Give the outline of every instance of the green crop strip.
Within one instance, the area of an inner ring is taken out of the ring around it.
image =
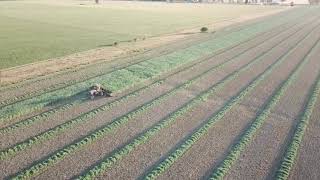
[[[270,114],[272,109],[276,106],[280,99],[288,88],[296,79],[299,74],[305,65],[309,60],[308,56],[314,48],[319,41],[319,39],[307,53],[303,59],[296,67],[286,80],[276,89],[265,106],[258,114],[250,126],[241,136],[240,140],[233,146],[231,150],[226,157],[216,169],[212,172],[210,179],[214,180],[215,179],[223,179],[223,178],[237,160],[242,152],[250,143],[253,139],[256,133],[261,127]]]
[[[289,54],[294,51],[299,43],[292,47],[291,47],[289,51],[283,55],[273,64],[257,77],[245,88],[225,104],[220,110],[215,113],[210,117],[208,119],[205,124],[197,129],[194,133],[184,140],[182,144],[177,148],[167,157],[159,164],[149,173],[145,177],[146,180],[155,179],[161,174],[167,170],[176,161],[196,143],[201,137],[205,135],[210,128],[218,121],[224,117],[224,115],[234,107],[248,94],[261,82],[278,66],[284,61],[285,61]],[[309,36],[307,35],[303,39]]]
[[[51,110],[48,111],[27,119],[23,121],[16,123],[7,127],[3,128],[0,129],[0,134],[7,133],[17,129],[17,128],[24,127],[28,126],[34,123],[46,118],[51,115],[58,112],[67,110],[68,109],[77,104],[83,102],[81,101],[77,101],[70,104],[66,104],[55,109]],[[206,59],[200,61],[195,64],[187,65],[189,66],[185,67],[174,73],[173,72],[173,75],[191,68],[198,64],[203,63],[210,60],[210,58],[206,58]],[[251,48],[256,46],[255,44],[254,46],[250,47],[231,58],[231,59],[236,57],[246,52],[251,49]],[[172,75],[172,74],[169,74],[161,80],[159,81],[165,80],[165,78],[166,78]],[[297,23],[292,26],[292,27],[296,25]],[[282,35],[280,34],[279,34],[277,35]],[[221,52],[222,53],[225,51]]]
[[[73,85],[59,90],[43,94],[37,97],[29,99],[1,108],[0,113],[0,121],[4,121],[16,117],[41,109],[47,106],[52,102],[63,101],[87,88],[89,86],[94,83],[99,82],[114,91],[117,91],[132,86],[137,82],[141,82],[165,72],[169,71],[181,65],[186,64],[206,55],[211,54],[212,51],[217,51],[243,41],[257,34],[284,22],[285,18],[272,22],[263,22],[259,24],[256,24],[248,28],[235,32],[233,32],[225,36],[219,37],[215,39],[192,46],[185,49],[174,52],[167,55],[150,59],[113,72],[105,75],[101,76],[82,82]]]
[[[278,169],[276,173],[275,179],[280,180],[284,180],[288,179],[291,171],[293,167],[299,152],[300,145],[302,141],[310,120],[310,118],[314,109],[317,99],[320,93],[320,74],[319,74],[312,90],[310,93],[309,99],[307,103],[306,107],[303,113],[300,117],[300,120],[296,128],[293,136],[288,147],[287,148],[284,156]]]

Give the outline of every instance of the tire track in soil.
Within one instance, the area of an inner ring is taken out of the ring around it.
[[[262,81],[264,79],[262,78],[258,78],[247,88],[245,88],[249,90],[245,90],[240,93],[236,98],[235,96],[234,101],[229,102],[225,107],[227,108],[222,110],[223,114],[221,114],[218,112],[212,115],[210,119],[205,121],[207,122],[202,126],[196,129],[193,134],[189,136],[178,144],[178,147],[174,148],[171,152],[170,155],[166,156],[166,158],[160,160],[159,164],[157,163],[151,170],[146,173],[144,178],[149,179],[154,179],[161,175],[163,173],[165,173],[168,168],[176,162],[174,161],[179,161],[179,157],[182,157],[192,146],[199,139],[207,132],[210,127],[214,125],[215,122],[220,120],[228,110],[229,110],[235,105],[237,105],[237,101],[239,101],[248,93],[252,90],[254,89],[258,82]],[[295,47],[292,47],[283,55],[279,61],[277,61],[276,65],[278,65],[283,61],[285,61],[287,56],[295,50],[297,46],[293,46]],[[272,66],[273,68],[267,70],[268,74],[268,76],[271,72],[271,70],[277,66]],[[309,36],[306,33],[303,39],[304,39]],[[265,77],[267,75],[265,75],[261,77]],[[275,54],[277,53],[272,53]]]
[[[245,149],[241,154],[242,154],[240,158],[235,164],[225,179],[237,179],[259,177],[269,179],[274,170],[274,164],[281,160],[278,153],[283,152],[283,145],[287,144],[285,141],[288,134],[290,134],[290,128],[296,124],[295,120],[298,116],[304,103],[306,97],[310,88],[316,77],[316,71],[320,66],[313,57],[312,64],[310,61],[299,76],[297,81],[291,85],[281,98],[279,103],[272,112],[271,116],[267,117],[266,121],[262,126],[255,136],[252,142]],[[307,45],[303,47],[296,52],[298,57],[299,53],[306,51],[314,40],[310,39]],[[312,81],[306,81],[309,77]],[[318,27],[318,29],[318,35],[320,32]],[[314,37],[315,39],[320,37]]]
[[[33,135],[47,129],[54,127],[55,126],[48,126],[51,122],[54,122],[57,126],[57,119],[62,119],[58,117],[64,117],[63,119],[70,119],[67,117],[71,117],[73,116],[69,114],[74,114],[75,111],[79,111],[79,107],[78,109],[72,109],[72,111],[69,111],[65,112],[61,115],[59,115],[53,116],[53,118],[47,122],[48,121],[44,121],[42,124],[48,127],[42,128],[44,127],[38,124],[34,127],[38,129],[31,128],[27,129],[21,128],[23,129],[19,129],[25,132],[24,133],[14,134],[12,134],[12,136],[6,136],[6,143],[2,146],[6,147],[9,145],[4,145],[7,144],[14,144],[15,141],[16,143],[22,140],[23,138],[20,137],[20,138],[16,136],[23,135],[24,139],[26,139],[26,137],[32,136],[32,132],[33,134]],[[244,47],[246,47],[241,45],[237,49],[236,47],[233,51],[229,51],[229,53],[225,53],[226,54],[224,57],[226,57],[231,58],[235,55],[233,53],[240,50],[243,51],[242,48]],[[190,72],[185,73],[181,72],[182,76],[181,76],[178,78],[172,78],[175,79],[179,79],[180,83],[181,81],[180,80],[185,79],[185,77],[189,75],[190,77]],[[257,42],[264,42],[262,41],[269,38],[262,37],[264,38],[259,37],[256,39],[260,40]],[[82,109],[89,109],[93,107],[92,102],[89,106],[86,106]],[[218,59],[223,58],[223,56],[224,54],[219,55],[215,58]],[[203,67],[200,68],[205,68],[206,64],[202,63],[201,64]],[[15,140],[14,141],[10,141],[10,137],[11,137]],[[273,36],[273,33],[271,33],[271,36]],[[228,54],[230,54],[229,57],[228,56]],[[300,27],[301,25],[297,26]],[[0,139],[1,141],[1,137]]]

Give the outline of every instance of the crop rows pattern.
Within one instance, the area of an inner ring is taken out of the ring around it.
[[[103,62],[84,67],[79,70],[87,73],[77,79],[68,80],[39,90],[42,94],[36,95],[33,91],[0,102],[0,136],[11,136],[8,147],[0,150],[0,166],[11,170],[3,170],[6,179],[32,179],[50,174],[76,159],[85,161],[87,157],[78,157],[77,154],[95,153],[90,161],[95,163],[73,169],[78,173],[71,174],[73,179],[91,179],[102,178],[120,165],[120,168],[127,168],[127,161],[133,158],[144,160],[141,156],[130,156],[146,146],[146,151],[158,137],[165,138],[161,132],[167,130],[174,131],[174,126],[188,123],[189,114],[197,113],[196,109],[215,100],[216,96],[235,81],[248,78],[248,71],[254,71],[255,75],[244,81],[240,89],[227,96],[214,112],[205,109],[206,118],[192,119],[190,129],[183,138],[171,137],[174,141],[169,140],[163,143],[169,151],[159,157],[151,157],[156,163],[141,170],[139,179],[156,179],[163,175],[168,175],[175,166],[184,163],[187,152],[192,152],[201,139],[205,139],[208,132],[218,127],[216,123],[225,120],[225,116],[240,105],[242,101],[270,78],[277,69],[283,68],[293,54],[304,44],[308,45],[292,68],[278,86],[273,84],[272,90],[255,115],[248,123],[242,120],[246,128],[241,130],[236,141],[231,141],[230,147],[219,155],[223,157],[215,167],[209,167],[203,177],[210,179],[223,179],[232,169],[239,158],[253,141],[256,136],[260,136],[259,132],[291,86],[306,72],[306,68],[314,59],[320,44],[318,17],[319,7],[300,7],[281,13],[284,17],[276,18],[264,18],[255,22],[229,30],[182,43],[182,47],[174,49],[164,47],[161,51],[135,57],[132,62],[124,60],[118,66],[109,66],[115,62]],[[287,144],[283,145],[284,150],[273,175],[277,180],[289,179],[295,165],[304,136],[312,116],[320,93],[320,70],[318,70],[313,84],[309,83],[308,94],[298,117],[296,126],[292,127],[293,133],[289,138]],[[140,116],[157,112],[159,107],[173,100],[189,92],[188,98],[180,100],[180,105],[171,110],[167,110],[160,118],[143,129],[130,132],[132,137],[120,137],[120,145],[109,147],[110,153],[101,154],[94,151],[99,143],[122,134],[130,123],[142,123]],[[111,99],[102,99],[98,105],[93,101],[87,103],[87,96],[83,89],[99,81],[118,95]],[[6,87],[0,87],[0,93],[21,85],[25,86],[76,72],[72,70],[59,72],[51,76],[37,78]],[[47,127],[46,121],[53,120],[61,113],[78,110],[81,105],[79,114],[70,117]],[[33,135],[26,135],[21,140],[13,139],[15,134],[23,132],[24,128],[30,132],[39,126],[43,129]],[[30,153],[37,153],[50,150],[37,160],[27,158],[19,161]],[[130,108],[125,110],[118,115],[111,114],[127,103],[130,104]],[[85,134],[77,133],[87,123],[92,123]],[[42,149],[41,144],[52,143],[53,149]],[[8,162],[17,164],[18,170],[5,166]],[[220,77],[214,82],[207,82],[207,78],[211,78],[216,75]],[[67,141],[63,141],[62,147],[57,141],[65,136]],[[97,105],[87,110],[82,110],[91,103]],[[176,81],[182,74],[189,74],[182,80]],[[89,75],[98,65],[100,71]],[[139,104],[131,103],[144,96]],[[103,117],[110,112],[111,118]],[[210,163],[210,158],[201,157]],[[306,41],[314,38],[312,44]],[[221,56],[221,62],[214,62]],[[157,88],[162,89],[154,93]],[[198,121],[200,125],[193,125]]]

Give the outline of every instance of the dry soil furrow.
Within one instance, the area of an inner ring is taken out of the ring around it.
[[[302,112],[304,107],[305,101],[320,68],[320,64],[317,57],[314,53],[320,50],[319,46],[306,58],[310,58],[310,60],[297,79],[284,94],[272,112],[272,115],[266,119],[266,121],[255,136],[252,142],[242,153],[243,158],[240,159],[235,165],[229,175],[227,175],[226,179],[237,179],[259,177],[266,179],[272,178],[275,172],[276,164],[278,164],[284,152],[284,148],[286,147],[288,135],[291,134],[292,127],[295,127],[296,120],[299,116],[300,112]],[[319,37],[320,31],[319,27],[316,35],[315,33],[295,54],[295,58],[300,58],[304,55],[306,51],[310,50],[312,46]]]

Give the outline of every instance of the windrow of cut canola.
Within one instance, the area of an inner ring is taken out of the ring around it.
[[[303,59],[296,67],[286,80],[279,86],[271,96],[268,101],[264,108],[260,111],[251,124],[244,132],[241,136],[240,140],[233,146],[231,150],[225,158],[217,168],[213,172],[210,179],[222,179],[228,172],[232,166],[238,159],[241,153],[250,143],[253,139],[255,134],[260,128],[271,113],[271,110],[276,106],[280,99],[288,88],[296,79],[299,74],[305,65],[309,60],[308,56],[319,41],[317,41],[311,49],[307,53]]]
[[[6,133],[14,130],[18,128],[27,126],[37,122],[45,119],[49,116],[53,114],[58,112],[63,111],[72,107],[73,105],[77,103],[77,101],[72,104],[66,104],[56,109],[50,110],[40,114],[24,120],[6,127],[0,129],[0,134]],[[193,67],[196,65],[203,63],[210,60],[210,58],[208,58],[201,61],[200,61],[195,64],[188,65],[188,66],[183,68],[176,72],[170,74],[164,77],[160,80],[158,81],[161,81],[168,77],[183,71],[185,71]],[[286,33],[286,31],[281,31],[281,34],[277,33],[276,36],[273,35],[274,33],[275,32],[271,33],[271,39],[276,38],[279,36],[284,39],[287,38],[288,34],[290,37],[290,33]],[[231,59],[236,57],[250,50],[255,47],[257,46],[255,45],[254,45],[241,52],[233,57]],[[261,42],[267,42],[264,40],[270,40],[270,38],[266,37],[268,38],[263,38]],[[299,23],[295,23],[293,26],[289,26],[292,28],[298,24]],[[286,36],[281,36],[284,32]],[[225,51],[222,52],[218,54],[221,54]],[[225,63],[226,63],[229,61],[227,60]],[[147,87],[148,85],[144,86]]]
[[[230,34],[202,43],[169,54],[164,56],[154,58],[113,72],[105,75],[101,76],[82,82],[73,85],[53,92],[43,94],[37,97],[29,99],[4,107],[0,111],[0,121],[2,121],[41,109],[49,105],[53,102],[63,102],[67,99],[79,93],[79,96],[73,98],[85,98],[85,93],[80,94],[91,85],[98,82],[109,88],[113,91],[120,91],[133,85],[138,82],[145,81],[145,80],[159,75],[164,72],[172,70],[177,67],[195,60],[201,57],[212,53],[216,51],[241,42],[261,32],[263,32],[290,19],[289,17],[285,17],[269,22],[264,22],[252,25],[252,26]],[[71,101],[75,99],[71,99]]]
[[[227,112],[228,112],[234,107],[239,104],[244,97],[248,94],[261,82],[265,79],[265,77],[272,73],[272,71],[284,61],[287,60],[288,55],[296,49],[299,43],[289,49],[289,51],[284,54],[269,67],[257,77],[246,87],[224,105],[224,106],[205,121],[206,123],[200,127],[192,134],[187,138],[171,153],[163,160],[150,171],[144,178],[147,179],[155,179],[163,173],[169,168],[193,146],[201,137],[205,135],[210,128],[218,121],[222,119]],[[306,35],[303,39],[303,40],[309,36]]]

